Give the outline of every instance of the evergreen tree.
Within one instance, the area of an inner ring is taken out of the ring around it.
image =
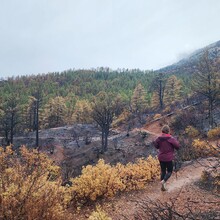
[[[131,100],[131,105],[132,113],[136,114],[138,117],[141,124],[143,121],[143,120],[142,116],[145,111],[146,113],[147,103],[146,96],[146,92],[144,88],[140,82],[136,87],[133,93]]]
[[[48,103],[49,104],[46,104],[43,114],[44,120],[43,118],[44,126],[45,127],[56,127],[65,125],[67,112],[67,108],[65,103],[65,99],[63,97],[59,96],[50,99]]]
[[[90,123],[91,121],[91,116],[90,118],[91,110],[92,110],[91,107],[90,103],[86,100],[78,100],[76,103],[72,118],[73,118],[73,122],[80,123]]]
[[[105,92],[100,92],[94,99],[93,103],[92,104],[92,109],[91,116],[96,123],[100,126],[102,133],[102,152],[103,152],[107,151],[108,141],[108,139],[110,127],[112,123],[116,108],[117,108],[116,105],[113,94],[108,94]]]
[[[151,108],[155,110],[159,108],[160,104],[160,100],[159,96],[157,92],[153,92],[151,99]],[[163,104],[162,105],[163,107]]]
[[[65,99],[66,99],[67,115],[67,119],[70,123],[71,122],[75,107],[76,103],[78,99],[78,97],[76,97],[74,93],[70,92],[69,92]]]
[[[151,85],[151,89],[153,92],[151,103],[151,104],[154,109],[158,109],[156,108],[160,107],[158,108],[163,109],[164,105],[164,92],[166,80],[165,75],[162,73],[160,73],[156,75],[156,76],[153,80]]]
[[[182,86],[180,80],[179,81],[175,75],[171,75],[173,76],[170,76],[167,80],[165,87],[164,94],[164,102],[166,106],[170,105],[181,98],[181,90]]]
[[[218,103],[217,103],[219,99],[220,93],[220,70],[219,59],[218,61],[217,56],[215,53],[211,54],[207,51],[201,56],[198,66],[197,64],[197,70],[195,74],[194,75],[193,85],[194,91],[202,95],[208,102],[208,110],[209,126],[212,127],[214,126],[214,117],[213,113],[214,109]]]
[[[12,144],[13,144],[13,138],[16,130],[16,126],[19,124],[20,110],[18,99],[16,96],[17,95],[12,95],[7,98],[7,100],[2,104],[1,111],[0,124],[0,128],[6,140],[7,145]]]
[[[137,113],[142,113],[146,110],[147,104],[146,96],[146,92],[144,88],[140,82],[136,87],[134,91],[132,96],[131,101],[132,112]]]

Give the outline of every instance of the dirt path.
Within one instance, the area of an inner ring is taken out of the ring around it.
[[[150,124],[145,126],[144,129],[145,130],[147,131],[151,134],[153,134],[157,136],[160,134],[161,134],[161,126],[159,121],[155,121],[157,122],[154,122]]]
[[[208,159],[202,159],[197,162],[197,161],[185,163],[181,169],[177,174],[174,173],[168,181],[167,186],[168,190],[164,192],[161,191],[161,186],[159,180],[155,182],[151,183],[143,190],[125,193],[121,195],[105,201],[101,201],[101,205],[103,210],[114,220],[146,220],[149,218],[143,217],[137,217],[143,210],[143,204],[147,201],[151,203],[158,202],[167,202],[171,199],[176,198],[179,207],[183,206],[189,201],[195,200],[195,203],[200,210],[200,206],[204,208],[204,202],[208,200],[207,210],[214,210],[218,209],[209,201],[214,201],[217,205],[217,207],[220,207],[220,199],[209,192],[203,190],[195,184],[200,180],[203,171],[208,165],[216,163],[216,158],[210,158]],[[84,216],[89,216],[93,208],[89,208],[83,211],[82,215],[75,218],[77,220],[88,219]]]
[[[167,186],[168,190],[166,192],[162,192],[160,188],[161,187],[159,181],[149,185],[146,189],[142,191],[129,193],[120,197],[121,198],[113,199],[110,203],[113,208],[111,209],[107,208],[108,213],[115,213],[111,216],[113,220],[122,220],[126,219],[133,220],[135,219],[135,214],[140,207],[141,201],[145,201],[147,198],[153,201],[167,201],[171,196],[176,194],[182,191],[184,192],[189,187],[199,180],[205,167],[200,164],[209,164],[209,162],[213,163],[211,158],[211,162],[204,159],[203,160],[186,165],[177,173],[177,178],[174,172],[172,176],[168,181]],[[108,207],[109,203],[107,206]]]

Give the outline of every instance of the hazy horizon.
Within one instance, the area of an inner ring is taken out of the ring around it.
[[[62,71],[70,69],[88,69],[100,67],[108,67],[112,69],[122,68],[148,70],[155,70],[166,66],[176,62],[195,50],[199,49],[220,40],[220,29],[217,28],[220,20],[220,1],[216,0],[140,0],[135,2],[130,0],[108,0],[104,1],[100,0],[49,0],[45,1],[41,0],[24,1],[14,0],[10,0],[6,1],[2,0],[0,11],[0,28],[1,32],[0,41],[0,78],[5,77]]]

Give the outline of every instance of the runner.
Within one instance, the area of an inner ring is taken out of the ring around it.
[[[164,125],[162,128],[162,134],[153,142],[155,147],[159,150],[158,153],[158,159],[160,163],[161,171],[161,190],[163,191],[167,191],[166,186],[165,184],[172,174],[173,169],[174,149],[178,150],[180,146],[178,141],[173,137],[170,134],[170,129],[168,125]]]

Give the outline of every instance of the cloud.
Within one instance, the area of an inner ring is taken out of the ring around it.
[[[174,0],[158,0],[152,1],[140,0],[135,2],[131,0],[55,0],[9,0],[1,2],[0,13],[0,58],[1,62],[0,69],[0,77],[3,76],[39,73],[55,71],[60,71],[71,68],[89,68],[101,66],[108,66],[112,68],[124,68],[157,69],[185,56],[195,48],[199,48],[218,40],[220,36],[219,22],[220,18],[220,1],[216,0],[183,0],[178,1]]]

